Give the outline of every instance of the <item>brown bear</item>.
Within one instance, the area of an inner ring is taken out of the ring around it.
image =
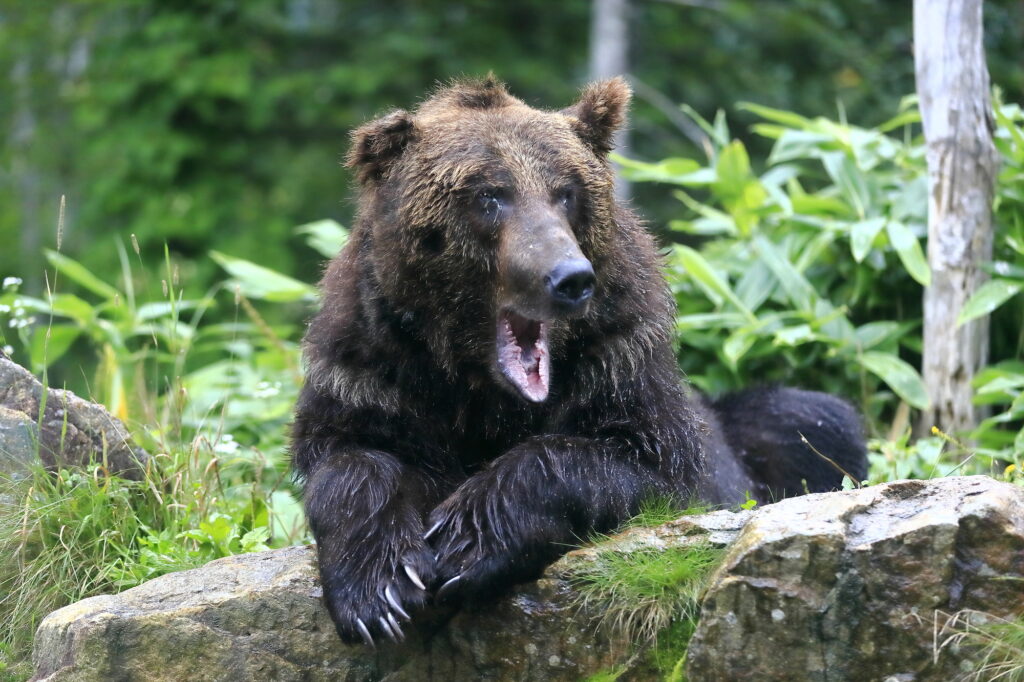
[[[490,78],[444,86],[412,113],[397,110],[356,130],[348,160],[359,181],[358,214],[348,244],[330,264],[322,281],[323,303],[304,340],[308,378],[297,407],[292,446],[294,467],[304,483],[306,512],[317,543],[324,598],[339,633],[346,641],[403,638],[401,623],[431,599],[481,598],[528,579],[581,538],[615,528],[652,495],[733,504],[749,494],[761,500],[839,487],[843,474],[801,442],[801,434],[840,467],[862,479],[866,466],[858,417],[846,403],[826,395],[775,387],[746,392],[712,403],[684,387],[672,348],[673,308],[654,242],[636,216],[613,199],[613,174],[607,159],[614,131],[622,124],[631,91],[619,78],[587,86],[577,104],[560,111],[537,111],[509,94],[503,85]]]

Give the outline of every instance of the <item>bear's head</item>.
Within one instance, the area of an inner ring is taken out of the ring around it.
[[[491,376],[530,402],[542,402],[549,394],[553,356],[573,320],[585,318],[602,291],[602,277],[614,229],[613,177],[607,158],[614,132],[623,122],[631,91],[621,77],[590,85],[575,105],[560,111],[544,111],[527,106],[492,78],[481,81],[457,82],[441,89],[412,112],[394,111],[355,130],[348,163],[356,172],[361,187],[358,228],[380,293],[403,319],[412,321],[443,366],[455,373],[454,363],[469,359],[490,369]]]

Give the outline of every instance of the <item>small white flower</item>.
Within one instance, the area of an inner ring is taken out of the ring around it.
[[[9,313],[11,309],[10,306],[6,305],[0,305],[0,313]]]
[[[258,383],[253,392],[253,397],[258,399],[262,398],[266,398],[278,395],[280,392],[280,382],[271,383],[266,381],[262,381]]]
[[[239,444],[235,442],[232,435],[229,434],[225,434],[221,437],[221,441],[215,445],[213,449],[215,453],[229,455],[234,453],[239,449]]]
[[[5,345],[2,349],[3,353],[8,356],[12,356],[14,351],[13,347],[10,345]]]
[[[996,261],[993,265],[994,272],[1001,276],[1006,276],[1010,271],[1010,266],[1008,262],[1004,261]]]
[[[3,281],[2,288],[4,289],[16,287],[22,284],[23,280],[18,277],[5,277]]]

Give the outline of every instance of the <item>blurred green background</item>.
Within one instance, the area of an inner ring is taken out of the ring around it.
[[[216,274],[206,252],[215,248],[312,281],[321,258],[291,233],[292,226],[327,217],[348,224],[352,211],[347,173],[340,165],[350,128],[392,106],[411,106],[439,80],[494,71],[525,101],[545,107],[563,107],[587,79],[591,2],[541,2],[338,0],[3,0],[0,9],[0,274],[24,278],[23,292],[38,293],[44,289],[41,247],[55,245],[59,196],[68,196],[62,251],[99,274],[119,268],[115,241],[136,234],[145,260],[156,268],[166,243],[181,269],[181,281],[190,296],[205,291]],[[630,154],[642,159],[695,154],[690,142],[653,102],[687,103],[708,117],[724,107],[742,138],[750,115],[732,115],[740,99],[833,118],[841,104],[849,120],[869,126],[891,117],[900,97],[913,91],[911,3],[888,0],[637,0],[630,5],[629,70],[643,85],[635,104]],[[1011,0],[986,3],[986,37],[992,79],[1016,102],[1024,86],[1024,68],[1017,52],[1022,41],[1024,4]],[[676,208],[664,191],[636,186],[636,202],[658,230]],[[768,143],[753,139],[754,152]]]

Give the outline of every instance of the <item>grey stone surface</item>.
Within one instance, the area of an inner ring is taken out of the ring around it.
[[[786,500],[759,510],[727,552],[726,558],[710,584],[688,658],[689,680],[905,680],[946,682],[957,678],[969,664],[955,649],[944,650],[937,660],[932,656],[936,612],[950,614],[962,609],[975,609],[1004,617],[1024,614],[1024,489],[980,476],[915,481],[901,481],[843,493],[819,494]]]
[[[81,465],[92,461],[105,462],[109,471],[138,479],[148,457],[147,453],[133,445],[123,424],[101,406],[81,398],[69,391],[57,389],[46,390],[32,374],[0,354],[0,471],[15,475],[25,471],[32,462],[41,460],[46,466],[63,465]],[[40,416],[40,405],[45,392],[45,408]]]

